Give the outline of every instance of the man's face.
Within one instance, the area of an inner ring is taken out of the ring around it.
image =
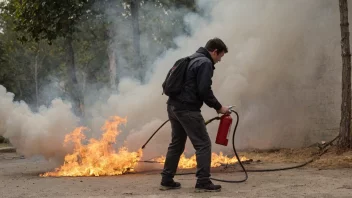
[[[212,51],[214,52],[210,52],[211,55],[213,59],[214,63],[215,64],[221,61],[221,58],[224,56],[225,52],[223,51],[219,53],[218,54],[217,50]]]

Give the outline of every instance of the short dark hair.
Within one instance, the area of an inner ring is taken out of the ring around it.
[[[224,51],[226,54],[228,51],[228,49],[224,42],[220,39],[218,38],[215,38],[211,39],[206,43],[205,48],[206,49],[209,51],[214,51],[216,48],[219,54],[220,53]]]

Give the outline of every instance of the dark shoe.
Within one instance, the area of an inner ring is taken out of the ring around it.
[[[205,183],[199,183],[198,181],[195,187],[195,192],[217,192],[221,191],[221,185],[215,185],[210,181],[209,181]]]
[[[164,183],[162,180],[161,185],[159,189],[162,190],[166,190],[177,189],[181,188],[181,184],[178,182],[171,181],[165,182]]]

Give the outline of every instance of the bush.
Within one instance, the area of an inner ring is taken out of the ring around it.
[[[8,139],[7,139],[2,136],[0,136],[0,143],[9,143]]]

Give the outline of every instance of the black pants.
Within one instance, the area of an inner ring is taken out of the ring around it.
[[[199,111],[178,110],[174,107],[168,104],[167,110],[172,129],[172,140],[169,145],[163,170],[161,174],[162,176],[162,181],[167,181],[172,180],[176,172],[181,154],[184,152],[186,141],[188,136],[196,152],[197,169],[196,176],[199,182],[205,182],[209,181],[210,174],[211,156],[211,142],[208,134],[206,129],[205,122],[202,115]]]

